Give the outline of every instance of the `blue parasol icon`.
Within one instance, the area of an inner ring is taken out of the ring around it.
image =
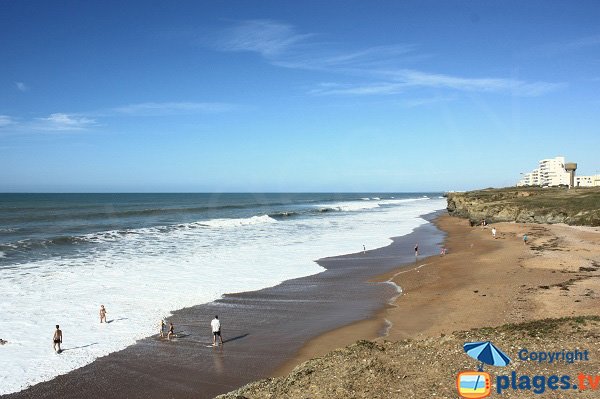
[[[495,366],[505,366],[510,363],[511,359],[498,348],[489,341],[483,342],[466,342],[463,347],[465,352],[471,357],[481,362],[477,371],[483,371],[483,363]]]

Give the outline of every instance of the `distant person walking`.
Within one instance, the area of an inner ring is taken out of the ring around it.
[[[496,233],[497,231],[495,227],[493,227],[492,230],[492,235],[495,240],[496,237]]]
[[[62,352],[61,345],[63,337],[62,332],[59,327],[59,325],[56,325],[56,329],[53,336],[53,347],[55,351],[55,352],[60,353]],[[58,345],[58,351],[56,348]]]
[[[169,328],[167,336],[168,340],[171,340],[171,337],[177,337],[175,333],[174,332],[174,324],[171,322],[169,322]]]
[[[166,325],[164,319],[161,319],[159,323],[159,337],[164,339],[166,330]]]
[[[367,246],[363,245],[363,254],[367,253],[366,252],[366,247]]]
[[[415,244],[414,249],[415,253],[415,257],[418,257],[418,244],[419,243]]]
[[[220,344],[223,345],[223,341],[221,333],[221,324],[218,318],[218,315],[215,315],[215,317],[211,322],[211,327],[213,335],[213,346],[217,346],[216,338],[218,336],[220,340]]]
[[[106,316],[107,312],[104,306],[105,305],[101,305],[99,313],[100,317],[100,323],[107,323]]]
[[[528,235],[526,234],[524,234],[523,239],[524,244],[527,245],[528,239]]]

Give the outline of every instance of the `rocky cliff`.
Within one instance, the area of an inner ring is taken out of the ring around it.
[[[600,188],[580,188],[576,189],[554,188],[515,188],[489,189],[458,193],[447,193],[447,210],[452,215],[469,219],[472,224],[479,224],[484,219],[488,222],[507,222],[562,223],[574,225],[600,226]]]

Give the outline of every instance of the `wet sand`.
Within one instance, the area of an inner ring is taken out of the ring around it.
[[[412,234],[397,238],[387,247],[353,254],[322,259],[317,262],[327,270],[317,275],[287,281],[277,286],[257,291],[227,295],[218,301],[177,311],[169,320],[173,321],[178,338],[170,342],[153,337],[145,339],[126,349],[101,358],[82,368],[14,394],[1,396],[7,398],[211,398],[247,383],[271,375],[302,348],[307,341],[326,332],[364,319],[377,320],[370,327],[375,335],[384,333],[385,324],[374,316],[397,294],[395,285],[368,281],[398,268],[399,264],[415,264],[413,245],[418,242],[422,256],[438,253],[444,234],[431,223],[418,227]],[[221,348],[211,347],[210,321],[216,313],[221,320],[225,345]],[[336,342],[335,347],[344,343]]]

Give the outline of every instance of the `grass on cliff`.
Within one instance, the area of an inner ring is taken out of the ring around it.
[[[572,224],[593,225],[600,225],[600,187],[580,188],[569,189],[560,187],[541,188],[537,187],[511,187],[496,189],[486,189],[459,193],[466,198],[487,203],[491,205],[514,206],[522,209],[568,216],[574,220]]]

